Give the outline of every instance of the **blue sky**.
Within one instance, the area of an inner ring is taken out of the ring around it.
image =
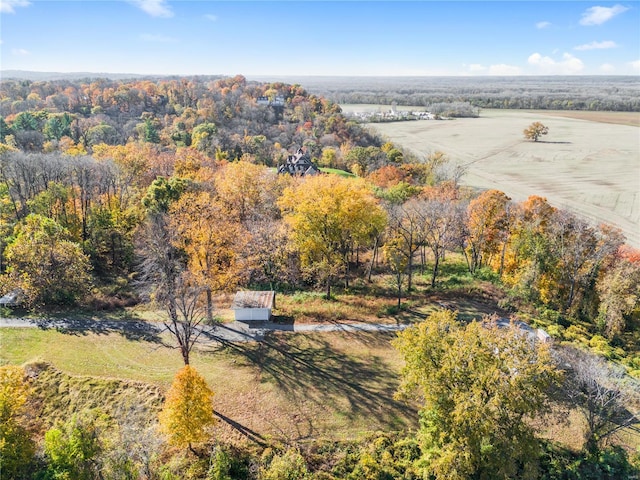
[[[615,2],[551,1],[392,1],[277,1],[101,0],[69,1],[45,0],[0,0],[0,68],[41,71],[160,74],[291,75],[365,75],[388,76],[421,75],[500,75],[601,74],[640,75],[640,2],[636,0]]]

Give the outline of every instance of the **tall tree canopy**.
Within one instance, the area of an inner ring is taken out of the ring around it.
[[[72,304],[87,292],[91,283],[89,258],[83,253],[80,245],[70,240],[68,232],[52,219],[31,213],[15,228],[14,238],[5,251],[10,281],[17,287],[22,289],[29,304],[33,305],[56,304]]]
[[[280,203],[286,220],[292,230],[292,238],[300,252],[303,265],[312,276],[325,284],[327,297],[330,297],[332,283],[335,277],[346,270],[349,253],[353,247],[369,243],[384,227],[386,220],[384,212],[365,183],[355,179],[346,179],[333,174],[306,178],[284,190]]]
[[[438,479],[490,478],[495,479],[520,478],[537,478],[536,460],[539,456],[538,443],[527,419],[541,411],[546,401],[546,388],[560,376],[552,363],[548,348],[540,344],[532,346],[525,334],[516,328],[499,329],[495,323],[482,324],[476,321],[465,326],[457,322],[455,312],[439,311],[431,315],[426,321],[399,333],[394,345],[402,355],[406,363],[403,369],[399,396],[417,396],[425,402],[420,412],[421,420],[419,435],[426,474],[434,475]]]

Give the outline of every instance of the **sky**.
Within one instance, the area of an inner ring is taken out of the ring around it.
[[[480,1],[327,1],[89,0],[0,0],[0,68],[48,72],[130,73],[168,75],[234,75],[257,76],[320,75],[335,76],[530,75],[640,75],[640,1]]]

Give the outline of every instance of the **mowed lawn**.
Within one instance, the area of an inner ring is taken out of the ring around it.
[[[640,248],[640,113],[614,112],[571,112],[508,110],[482,110],[479,118],[466,118],[443,121],[416,121],[369,124],[372,129],[391,141],[424,156],[437,151],[444,152],[455,164],[464,166],[466,172],[461,181],[468,186],[481,189],[500,189],[516,201],[522,201],[532,194],[546,197],[554,206],[571,210],[595,221],[613,224],[621,229],[631,245]],[[525,140],[522,131],[534,121],[539,121],[549,127],[549,134],[537,142]]]
[[[343,439],[356,438],[366,432],[378,430],[399,430],[417,427],[416,407],[393,400],[399,377],[400,358],[389,343],[395,334],[361,333],[267,334],[263,343],[203,344],[193,355],[192,364],[205,378],[215,392],[214,407],[220,419],[215,434],[229,441],[257,440],[270,438],[288,441],[302,441],[313,438]],[[92,333],[74,334],[28,328],[0,329],[0,363],[20,364],[36,361],[44,361],[71,375],[87,375],[145,382],[166,389],[182,363],[179,352],[162,345],[161,339],[129,339],[116,333],[101,335]]]

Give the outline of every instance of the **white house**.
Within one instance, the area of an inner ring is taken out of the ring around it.
[[[255,321],[269,321],[272,316],[272,309],[275,308],[275,291],[238,291],[235,296],[231,308],[234,312],[235,320],[240,322]]]

